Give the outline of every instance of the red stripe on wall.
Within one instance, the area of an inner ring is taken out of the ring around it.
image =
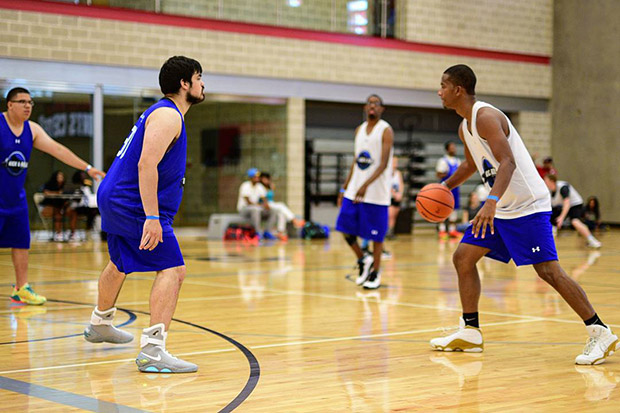
[[[149,12],[107,7],[78,5],[37,0],[0,0],[0,8],[36,12],[143,23],[150,24],[191,28],[214,31],[228,32],[330,43],[345,44],[357,46],[400,50],[425,53],[472,57],[497,60],[520,62],[549,65],[551,60],[549,56],[516,53],[422,43],[347,34],[263,25],[219,20],[172,15]]]

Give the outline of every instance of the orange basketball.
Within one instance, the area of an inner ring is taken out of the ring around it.
[[[444,221],[452,212],[454,208],[454,198],[451,192],[446,186],[436,183],[431,183],[422,188],[417,195],[416,200],[416,207],[421,216],[427,221],[436,223]]]

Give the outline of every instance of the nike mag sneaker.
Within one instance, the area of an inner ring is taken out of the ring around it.
[[[99,311],[96,306],[91,316],[91,323],[84,331],[84,336],[85,340],[94,343],[101,343],[105,342],[117,344],[123,344],[131,342],[133,339],[133,335],[125,331],[119,329],[113,326],[112,323],[116,310],[115,306],[105,311]]]
[[[370,274],[370,270],[374,262],[372,255],[365,255],[360,259],[358,260],[359,274],[355,281],[358,286],[363,284],[368,278]]]
[[[25,283],[21,288],[17,289],[13,285],[13,290],[10,297],[11,301],[18,304],[39,305],[43,305],[46,301],[46,297],[43,296],[36,293],[28,283]]]
[[[136,359],[136,364],[140,372],[165,373],[188,373],[197,371],[198,366],[175,357],[166,351],[165,347],[166,335],[164,323],[160,323],[143,330],[141,338],[141,350]]]
[[[617,350],[618,342],[618,338],[610,329],[596,324],[585,326],[589,336],[582,354],[578,355],[575,360],[575,364],[582,365],[593,365],[603,363],[607,357],[612,355]]]
[[[459,320],[459,327],[456,332],[446,336],[432,339],[430,342],[431,347],[435,350],[440,351],[448,351],[446,352],[458,351],[476,353],[482,352],[484,347],[482,335],[480,329],[470,326],[466,326],[462,316]]]

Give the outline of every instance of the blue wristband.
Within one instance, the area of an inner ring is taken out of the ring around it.
[[[499,197],[494,195],[489,195],[488,194],[487,199],[494,200],[497,202],[499,201]]]
[[[341,193],[345,193],[347,191],[343,188],[340,188],[339,192]]]
[[[148,220],[159,220],[160,217],[159,216],[151,215],[147,215],[146,218]]]

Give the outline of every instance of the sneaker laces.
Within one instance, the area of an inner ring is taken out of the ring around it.
[[[441,327],[441,335],[444,337],[448,336],[455,333],[460,330],[460,326],[452,326],[448,327]]]
[[[589,355],[590,353],[594,348],[598,342],[598,339],[593,337],[589,337],[586,342],[583,353],[585,355]]]

